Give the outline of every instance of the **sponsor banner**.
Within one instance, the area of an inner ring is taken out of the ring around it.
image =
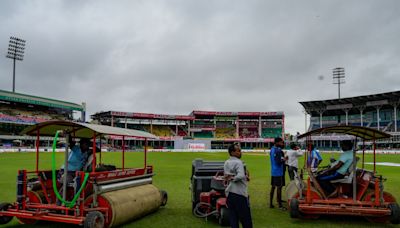
[[[238,116],[238,112],[216,112],[216,115],[219,116]]]
[[[201,111],[193,111],[193,114],[196,115],[218,116],[283,116],[284,114],[284,113],[280,111],[281,112],[219,112]]]
[[[272,138],[226,138],[222,139],[213,139],[213,141],[217,141],[232,142],[272,142],[275,140]]]
[[[371,101],[366,102],[366,106],[374,106],[381,105],[385,105],[389,103],[388,100],[384,99],[386,100]]]
[[[180,140],[184,138],[181,136],[173,136],[171,137],[159,137],[156,139],[148,139],[148,141],[166,140]],[[107,138],[115,140],[122,140],[122,136],[108,135],[110,136],[106,136]],[[145,140],[141,138],[140,138],[125,136],[125,140]]]
[[[193,114],[196,115],[204,115],[213,116],[217,113],[216,112],[204,111],[193,111]]]
[[[261,112],[260,115],[263,116],[284,116],[284,113],[282,112]]]
[[[203,143],[188,143],[188,149],[191,150],[204,150],[206,149],[206,145]]]
[[[219,112],[203,111],[193,111],[193,114],[196,115],[201,115],[214,116],[218,115],[216,116],[237,116],[238,114],[238,112]]]
[[[115,140],[122,140],[123,137],[121,136],[111,135],[109,135],[104,137]],[[127,140],[144,140],[144,139],[133,137],[125,136],[124,139]],[[148,140],[150,140],[149,138]]]
[[[166,119],[175,120],[173,119],[180,120],[192,120],[195,118],[191,116],[179,115],[168,115],[160,114],[142,113],[138,113],[122,112],[118,112],[112,111],[111,114],[113,116],[117,116],[135,118],[139,118],[158,119]]]
[[[334,141],[349,140],[353,140],[357,137],[350,135],[313,135],[315,136],[311,136],[311,140],[327,140]],[[299,141],[305,141],[305,138],[301,138],[303,139],[299,139]]]
[[[181,140],[184,138],[181,136],[173,136],[171,137],[158,137],[159,139],[164,140]]]
[[[192,120],[195,118],[191,116],[177,115],[168,115],[154,114],[154,118],[157,119],[168,119],[185,120]]]
[[[351,104],[347,104],[331,105],[327,105],[326,108],[327,110],[331,110],[344,109],[351,109],[353,106],[353,104],[349,103]]]
[[[119,116],[128,117],[132,117],[132,114],[134,113],[121,112],[111,111],[111,115],[114,116]]]

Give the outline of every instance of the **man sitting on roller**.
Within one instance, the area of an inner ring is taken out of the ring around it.
[[[67,172],[65,172],[65,168],[66,167],[62,166],[60,171],[58,174],[58,182],[62,184],[60,188],[60,194],[62,194],[63,193],[64,175],[67,175],[67,184],[73,182],[75,175],[76,171],[80,171],[83,170],[84,166],[85,165],[87,160],[90,142],[90,140],[88,139],[82,138],[80,141],[79,146],[78,146],[74,144],[76,143],[71,140],[69,143],[71,150],[69,153],[68,159],[68,163]],[[61,201],[57,200],[57,205],[61,205]]]
[[[317,177],[318,182],[323,189],[327,194],[327,195],[331,195],[333,194],[335,190],[334,186],[329,182],[332,180],[341,179],[349,172],[349,168],[353,162],[353,142],[350,140],[346,140],[341,142],[341,147],[343,151],[339,159],[335,165],[321,172]]]
[[[81,171],[86,163],[88,155],[90,140],[88,139],[82,138],[80,141],[79,146],[78,146],[74,144],[76,143],[71,140],[70,142],[70,146],[71,150],[68,157],[68,166],[67,179],[67,183],[71,183],[73,179],[76,171]],[[64,165],[62,168],[61,175],[65,174]],[[60,181],[62,182],[62,177]]]

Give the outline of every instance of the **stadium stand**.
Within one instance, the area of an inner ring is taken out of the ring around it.
[[[81,112],[80,120],[84,120],[85,114],[85,104],[82,105],[64,101],[18,93],[9,92],[9,91],[0,90],[0,147],[9,146],[18,146],[31,147],[35,141],[32,137],[24,136],[20,136],[19,133],[27,126],[51,120],[74,120],[74,112]],[[44,143],[47,145],[49,141],[40,140],[39,143]]]
[[[259,138],[259,137],[258,133],[257,128],[240,128],[239,131],[239,137],[242,138]]]
[[[239,142],[246,148],[268,148],[273,140],[273,138],[278,136],[283,137],[284,131],[284,116],[283,112],[222,112],[194,111],[187,116],[181,115],[170,115],[143,113],[109,111],[96,113],[90,117],[94,120],[101,124],[120,127],[144,130],[152,133],[160,137],[160,140],[155,140],[148,143],[154,148],[165,147],[172,147],[177,140],[204,140],[208,141],[212,148],[225,148],[233,142]],[[165,142],[170,143],[166,146],[163,143]],[[135,147],[140,147],[140,145],[135,145]],[[268,122],[271,126],[266,125]]]
[[[153,129],[152,133],[157,136],[164,137],[171,137],[175,135],[172,132],[172,131],[169,126],[155,125],[154,124],[152,129]]]
[[[281,137],[282,133],[282,130],[277,128],[263,128],[262,131],[262,137],[267,138],[272,138]]]
[[[188,135],[188,129],[183,127],[184,126],[178,126],[178,135],[176,136],[187,137]]]
[[[216,131],[216,138],[220,138],[224,139],[225,138],[236,138],[236,133],[235,128],[218,128],[217,126]]]
[[[400,123],[400,114],[398,109],[400,105],[400,91],[393,91],[393,92],[374,94],[336,99],[300,102],[300,103],[310,117],[310,122],[308,130],[313,130],[321,127],[326,127],[336,125],[342,125],[365,126],[385,131],[392,134],[392,138],[386,142],[379,142],[391,148],[400,147],[399,135]],[[326,143],[322,140],[318,142],[321,146]],[[337,141],[333,143],[337,146]],[[332,142],[328,142],[330,146]],[[324,147],[329,148],[329,146]]]

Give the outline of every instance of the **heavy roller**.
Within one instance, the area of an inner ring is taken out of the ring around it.
[[[152,184],[153,166],[147,164],[147,140],[157,137],[147,132],[112,127],[108,126],[67,121],[47,121],[27,128],[21,133],[27,135],[36,135],[36,167],[35,171],[19,170],[17,178],[17,200],[13,203],[0,203],[0,224],[6,224],[16,217],[21,224],[34,224],[40,221],[46,221],[82,225],[86,227],[115,227],[157,211],[161,206],[165,206],[167,202],[167,193],[160,190]],[[63,134],[66,142],[65,159],[64,168],[68,170],[69,147],[70,137],[84,139],[92,144],[86,157],[88,167],[97,167],[79,171],[64,173],[63,169],[55,169],[55,152],[56,144],[59,134]],[[112,165],[103,165],[101,159],[101,138],[112,136],[122,140],[122,167],[118,168]],[[144,158],[144,166],[137,168],[125,168],[125,141],[128,137],[145,141]],[[52,170],[39,170],[39,142],[40,136],[54,136],[52,163]],[[100,148],[96,146],[96,139],[100,144]],[[96,152],[99,152],[99,159],[96,159]]]

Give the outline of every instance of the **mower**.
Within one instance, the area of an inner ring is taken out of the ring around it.
[[[192,163],[192,172],[190,189],[192,193],[192,211],[195,216],[201,218],[207,218],[210,216],[215,216],[221,226],[230,226],[229,217],[229,212],[226,205],[226,197],[225,193],[226,183],[224,177],[224,161],[204,161],[201,159],[195,159]]]
[[[157,210],[167,204],[167,193],[158,189],[152,184],[153,166],[147,164],[147,140],[157,137],[149,133],[135,130],[117,128],[108,126],[67,121],[49,121],[27,127],[22,133],[36,136],[36,169],[32,171],[19,170],[17,177],[17,198],[15,203],[0,203],[0,224],[6,224],[16,217],[21,224],[34,224],[40,221],[44,221],[80,225],[87,227],[109,227],[118,226],[127,222],[144,216]],[[70,137],[92,139],[92,168],[90,172],[76,171],[72,181],[68,180],[67,175],[62,175],[62,170],[55,168],[55,149],[59,134],[63,134],[66,142],[65,149],[65,158],[64,169],[68,170],[69,141]],[[111,136],[117,136],[122,138],[122,167],[117,168],[112,165],[103,165],[101,153],[101,138]],[[130,168],[125,166],[125,141],[127,137],[145,140],[144,157],[144,167]],[[52,170],[39,170],[39,142],[40,136],[54,136]],[[96,155],[96,142],[98,138],[100,143],[99,159]],[[62,177],[57,179],[57,175]]]
[[[394,196],[385,190],[383,182],[387,180],[376,172],[376,140],[391,137],[387,133],[370,128],[358,126],[332,126],[311,131],[299,136],[298,139],[306,138],[306,143],[308,150],[305,156],[305,166],[291,183],[286,188],[290,216],[293,218],[311,218],[315,219],[322,215],[333,215],[360,216],[365,217],[368,221],[384,223],[390,222],[396,224],[400,224],[400,208]],[[321,187],[317,179],[317,175],[311,171],[310,165],[307,158],[311,155],[311,151],[312,135],[330,134],[351,135],[355,142],[353,150],[353,162],[347,174],[344,178],[330,181],[336,188],[334,195],[328,195]],[[372,141],[373,157],[373,170],[367,170],[364,168],[365,154],[365,141]],[[361,168],[357,168],[357,163],[360,159],[356,155],[358,144],[362,146],[362,164]],[[307,182],[303,181],[303,176],[308,176],[306,179]],[[356,143],[360,138],[362,142]]]

